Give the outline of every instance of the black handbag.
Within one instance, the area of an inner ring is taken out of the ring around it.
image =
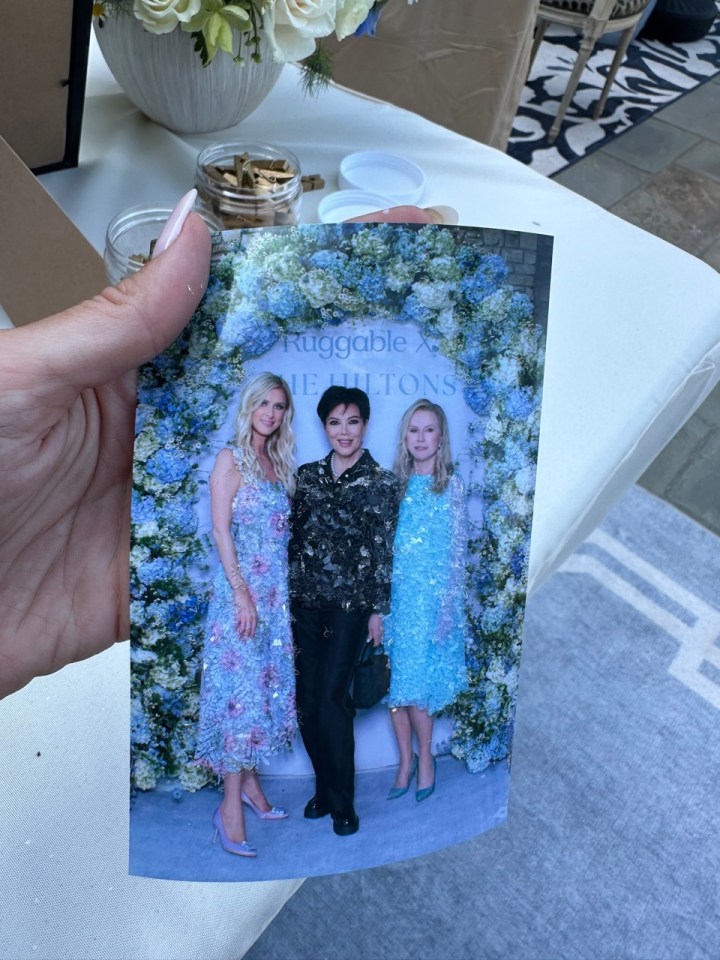
[[[360,709],[368,709],[376,705],[387,693],[389,689],[390,672],[388,656],[383,649],[382,645],[375,647],[370,643],[365,643],[362,650],[356,669],[354,679],[353,698],[355,706]]]

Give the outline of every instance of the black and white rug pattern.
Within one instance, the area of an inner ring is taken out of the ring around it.
[[[551,176],[597,149],[720,72],[720,17],[705,38],[696,41],[669,45],[655,41],[635,39],[630,45],[627,55],[617,74],[603,116],[596,121],[592,119],[592,113],[600,95],[615,52],[614,46],[598,44],[589,60],[555,143],[548,144],[547,133],[555,117],[577,54],[580,38],[568,28],[551,24],[541,45],[525,86],[508,147],[508,154],[547,176]]]

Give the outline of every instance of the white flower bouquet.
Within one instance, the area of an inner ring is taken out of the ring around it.
[[[243,65],[246,56],[257,62],[261,59],[260,47],[262,35],[267,40],[274,60],[281,63],[303,61],[305,85],[310,88],[330,78],[330,64],[328,55],[322,51],[320,40],[333,34],[341,40],[355,33],[373,34],[380,10],[388,0],[105,0],[94,4],[93,12],[102,24],[104,18],[129,14],[140,20],[147,31],[156,34],[169,33],[178,29],[190,35],[203,64],[208,65],[221,50]],[[237,35],[242,38],[238,53]]]

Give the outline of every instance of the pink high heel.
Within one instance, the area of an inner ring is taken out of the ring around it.
[[[262,820],[280,820],[288,817],[288,813],[284,808],[277,806],[272,806],[270,810],[266,811],[262,811],[250,798],[244,791],[241,793],[242,801],[251,808],[258,818]]]
[[[225,832],[219,805],[213,814],[212,821],[215,827],[215,832],[212,843],[215,843],[219,834],[221,845],[226,852],[245,857],[257,857],[257,851],[255,847],[246,840],[239,842],[230,840]]]

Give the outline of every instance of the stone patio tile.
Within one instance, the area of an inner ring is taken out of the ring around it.
[[[656,115],[658,119],[705,138],[720,142],[720,111],[718,107],[718,96],[717,85],[713,83],[705,83],[661,110]]]
[[[605,208],[609,208],[650,178],[650,174],[613,157],[607,156],[604,151],[592,154],[558,174],[554,179],[566,187]]]
[[[698,451],[707,440],[711,432],[711,428],[699,418],[696,414],[678,431],[639,479],[638,483],[661,499],[670,500],[670,491],[683,472],[696,456]]]
[[[720,144],[706,140],[702,140],[676,159],[676,165],[693,170],[698,173],[708,176],[720,183]],[[720,98],[720,91],[717,96]]]
[[[711,427],[720,428],[720,384],[718,384],[709,395],[693,416]],[[720,469],[720,464],[717,465]]]
[[[705,442],[695,453],[683,471],[670,486],[668,500],[680,509],[696,519],[713,532],[720,534],[720,484],[718,480],[718,464],[720,464],[720,431],[710,431]]]
[[[604,155],[613,157],[649,173],[658,173],[700,142],[699,137],[655,118],[651,118],[611,141],[603,150]]]
[[[657,175],[611,207],[613,213],[680,247],[690,253],[700,257],[720,238],[720,183],[700,174],[674,164]]]

